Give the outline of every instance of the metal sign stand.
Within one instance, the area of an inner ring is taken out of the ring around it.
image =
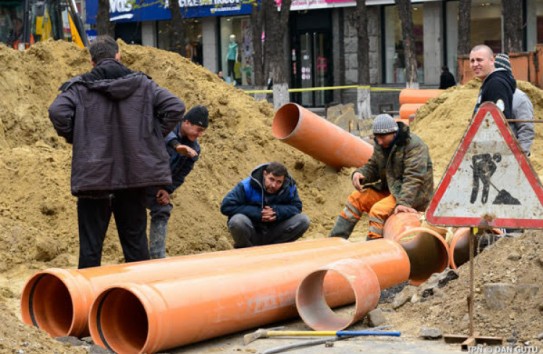
[[[472,227],[469,237],[469,255],[470,277],[470,290],[467,299],[468,304],[469,326],[469,336],[461,335],[444,335],[444,341],[447,343],[461,343],[461,347],[462,351],[468,351],[470,347],[480,344],[495,345],[503,345],[503,337],[494,337],[480,336],[479,333],[474,331],[474,255],[476,235],[479,234],[479,229]]]

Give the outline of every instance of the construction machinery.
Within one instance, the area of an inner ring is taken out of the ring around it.
[[[15,49],[24,50],[34,43],[51,38],[56,40],[61,39],[71,41],[82,47],[88,46],[88,39],[85,32],[83,23],[80,17],[74,0],[0,0],[0,41],[8,46]]]

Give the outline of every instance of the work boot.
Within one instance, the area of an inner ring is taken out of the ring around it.
[[[166,258],[165,247],[165,242],[167,231],[167,220],[161,220],[151,220],[149,240],[149,250],[151,259]]]
[[[339,215],[334,226],[330,233],[330,237],[341,237],[345,239],[349,238],[356,224],[356,222],[350,221],[340,216]]]

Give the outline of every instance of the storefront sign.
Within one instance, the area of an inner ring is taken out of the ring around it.
[[[133,22],[150,21],[169,20],[171,16],[168,6],[168,0],[138,0],[134,1],[124,0],[109,0],[110,4],[110,20],[118,22]],[[252,5],[243,0],[178,0],[181,12],[184,18],[192,18],[218,16],[235,16],[239,15],[250,14],[252,10]],[[98,0],[87,0],[87,24],[95,24],[98,7]]]

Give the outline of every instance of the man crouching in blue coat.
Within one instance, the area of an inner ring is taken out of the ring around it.
[[[223,199],[221,207],[221,212],[228,217],[228,228],[234,240],[234,247],[238,248],[290,242],[294,241],[301,237],[309,227],[310,221],[307,215],[301,213],[302,209],[302,203],[298,195],[295,181],[288,173],[287,169],[282,163],[272,162],[255,167],[250,176],[238,183]]]

